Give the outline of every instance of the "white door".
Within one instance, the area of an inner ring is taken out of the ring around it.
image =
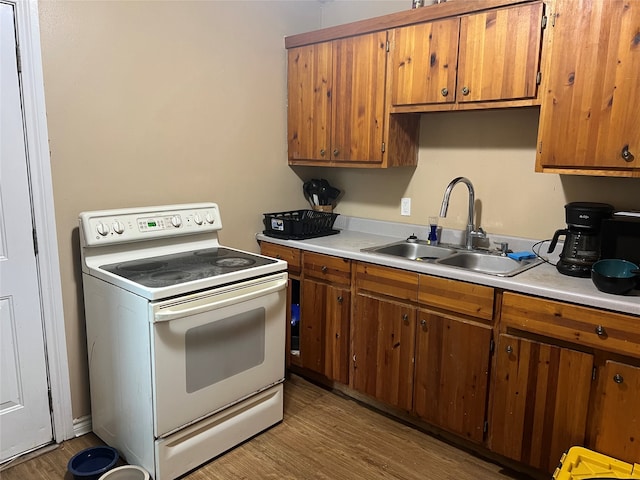
[[[0,462],[19,454],[51,442],[53,438],[49,400],[41,305],[36,254],[34,250],[31,201],[19,80],[16,53],[15,11],[13,6],[0,2]]]

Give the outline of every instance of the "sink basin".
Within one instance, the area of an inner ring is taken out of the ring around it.
[[[432,245],[421,242],[412,242],[402,241],[377,247],[372,247],[361,250],[369,253],[382,254],[414,260],[432,260],[450,256],[457,251],[450,248]]]
[[[474,252],[459,252],[436,260],[437,264],[465,269],[481,273],[499,276],[510,277],[522,272],[541,263],[540,259],[533,259],[518,261],[508,257],[493,254]]]

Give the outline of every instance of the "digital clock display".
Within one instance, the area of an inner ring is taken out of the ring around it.
[[[148,227],[156,227],[157,225],[158,224],[154,221],[148,221],[147,224]]]

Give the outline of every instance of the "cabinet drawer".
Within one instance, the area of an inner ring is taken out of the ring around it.
[[[419,284],[419,303],[491,321],[493,317],[494,301],[494,288],[485,286],[427,275],[420,275]]]
[[[640,317],[610,312],[512,293],[504,292],[501,319],[503,324],[533,333],[552,337],[595,348],[640,358]]]
[[[418,274],[413,272],[369,264],[363,263],[358,263],[356,269],[356,287],[358,291],[365,291],[379,294],[401,300],[405,300],[413,302],[417,302],[417,296]]]
[[[305,278],[313,278],[327,281],[334,284],[350,285],[351,276],[351,262],[347,259],[309,252],[303,252],[303,260],[304,274]]]
[[[300,273],[301,263],[301,254],[300,250],[267,242],[261,242],[261,253],[266,256],[283,260],[288,263],[288,271],[291,273]]]

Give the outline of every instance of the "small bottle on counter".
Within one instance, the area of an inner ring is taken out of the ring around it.
[[[427,241],[428,244],[433,245],[437,245],[438,243],[437,231],[438,225],[438,217],[429,217],[429,231]]]

